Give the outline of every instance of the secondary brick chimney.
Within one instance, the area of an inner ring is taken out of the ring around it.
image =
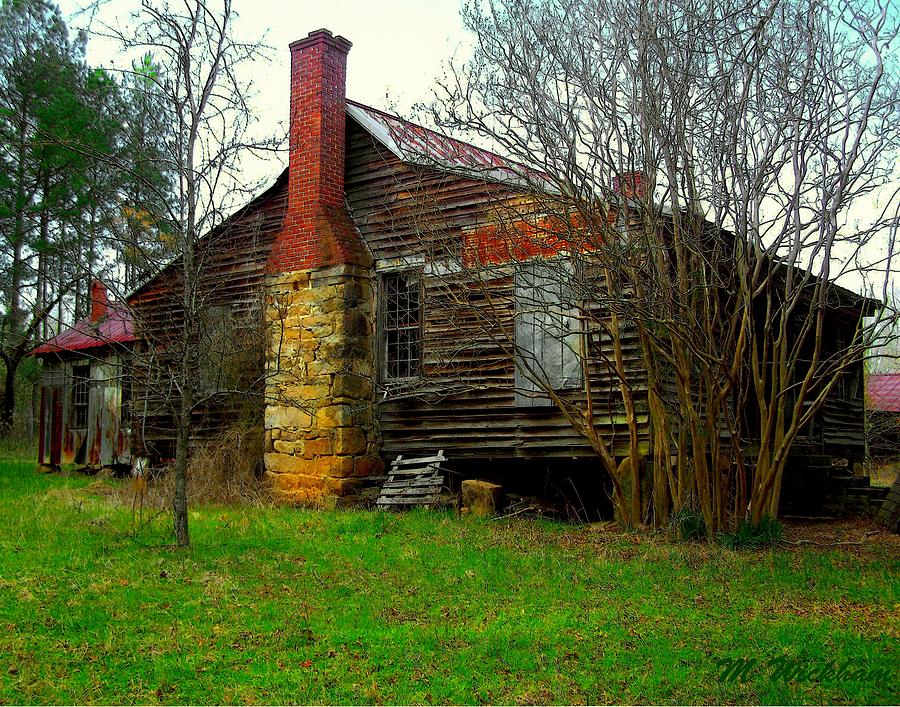
[[[347,55],[352,42],[323,28],[290,45],[291,57],[288,206],[282,230],[270,254],[268,269],[270,273],[288,272],[340,264],[369,265],[368,254],[347,212],[344,199],[344,179],[346,104],[345,92]]]
[[[104,284],[98,280],[93,280],[91,287],[90,321],[96,323],[107,313],[108,307],[108,299],[107,290]]]
[[[646,199],[648,186],[648,175],[642,170],[637,170],[620,174],[615,177],[613,187],[614,191],[630,199],[634,199],[642,201]]]
[[[276,492],[288,501],[309,504],[326,504],[356,488],[365,476],[382,471],[374,406],[374,299],[372,259],[346,207],[344,189],[346,110],[345,85],[346,61],[351,42],[324,29],[291,44],[290,145],[287,206],[282,227],[267,261],[266,313],[269,335],[267,362],[265,428],[265,468]]]

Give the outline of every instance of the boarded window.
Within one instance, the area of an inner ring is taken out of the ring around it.
[[[231,326],[231,307],[226,304],[206,307],[199,315],[200,333],[198,351],[198,361],[199,367],[198,390],[205,394],[212,394],[228,389],[231,382],[228,373],[227,364],[234,345],[234,333]]]
[[[553,403],[542,391],[548,388],[560,390],[580,387],[582,379],[581,345],[577,306],[572,302],[572,264],[560,259],[546,261],[536,261],[520,264],[515,275],[515,339],[517,360],[515,374],[516,404],[520,406],[545,406]]]
[[[72,371],[72,393],[73,427],[79,429],[86,429],[88,418],[90,371],[90,365],[83,365],[81,366],[73,366]]]
[[[383,371],[385,379],[401,379],[415,377],[420,373],[422,356],[422,319],[421,284],[419,273],[414,271],[384,274],[381,279],[381,300],[382,318],[381,351],[383,362]]]

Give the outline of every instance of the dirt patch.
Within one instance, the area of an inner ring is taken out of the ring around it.
[[[900,615],[896,609],[888,609],[861,602],[847,600],[833,601],[824,601],[793,594],[789,597],[780,596],[763,599],[745,612],[747,616],[758,616],[767,621],[777,622],[787,618],[797,618],[818,621],[828,621],[839,626],[850,627],[864,635],[876,635],[883,634],[895,638],[900,637],[898,630]]]
[[[831,520],[827,521],[807,521],[793,519],[784,521],[784,540],[782,544],[787,547],[817,547],[839,549],[847,551],[865,550],[865,548],[884,547],[900,553],[900,536],[889,531],[870,520],[864,519]]]

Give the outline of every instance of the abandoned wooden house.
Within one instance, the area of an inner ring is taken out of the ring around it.
[[[131,460],[128,399],[131,349],[135,340],[130,312],[122,303],[108,300],[106,286],[95,280],[91,289],[90,315],[33,350],[32,355],[40,358],[43,363],[39,394],[38,464],[56,467],[62,464],[76,464],[88,467],[129,467]]]
[[[194,440],[209,438],[237,420],[258,427],[265,438],[264,471],[276,491],[291,501],[314,503],[350,492],[399,454],[425,456],[441,448],[454,467],[471,476],[494,477],[550,467],[582,467],[598,477],[595,452],[558,409],[522,378],[513,353],[485,327],[478,308],[502,309],[499,323],[515,339],[533,334],[534,322],[516,314],[517,300],[547,297],[558,285],[538,268],[513,268],[479,294],[452,275],[466,257],[493,257],[488,250],[497,204],[513,204],[523,195],[519,168],[499,156],[345,98],[345,74],[350,41],[322,29],[291,45],[290,164],[271,187],[203,238],[199,289],[206,305],[208,341],[216,339],[241,354],[251,373],[210,371],[194,416]],[[135,357],[133,401],[142,418],[133,443],[156,462],[174,457],[174,421],[159,384],[159,369],[170,364],[181,315],[178,284],[181,270],[172,264],[128,297],[143,355]],[[824,406],[797,453],[858,459],[863,455],[863,405],[861,385],[849,382]],[[562,389],[582,389],[582,371],[554,341],[535,353]],[[614,384],[598,370],[589,370],[597,410],[608,409],[606,434],[616,434]],[[865,306],[859,300],[840,306],[833,327],[851,336]],[[263,404],[252,409],[249,423],[227,392],[253,386]],[[48,392],[48,430],[61,409],[74,416],[62,393]],[[75,455],[87,433],[84,413],[77,413],[85,431],[66,443]]]

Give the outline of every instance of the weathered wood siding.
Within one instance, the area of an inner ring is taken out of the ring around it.
[[[239,341],[233,342],[244,349],[250,368],[244,372],[244,381],[258,381],[257,385],[246,390],[246,395],[223,395],[211,390],[201,393],[193,417],[192,438],[195,442],[212,437],[231,423],[250,406],[258,409],[258,425],[262,426],[262,373],[265,340],[262,325],[262,303],[265,265],[271,246],[280,229],[286,205],[286,176],[284,172],[273,186],[204,238],[198,248],[197,258],[202,260],[201,276],[196,288],[200,311],[223,312]],[[142,342],[135,357],[134,372],[134,414],[137,421],[136,440],[152,458],[162,460],[174,458],[175,425],[173,411],[177,409],[179,397],[170,371],[181,362],[180,340],[184,319],[181,297],[181,264],[177,260],[130,298],[129,303],[134,310],[136,334]]]
[[[384,455],[423,453],[443,448],[450,457],[590,457],[594,455],[585,439],[555,407],[517,407],[514,387],[515,365],[510,346],[514,340],[515,305],[512,272],[471,276],[443,266],[458,257],[464,227],[487,223],[515,194],[510,188],[402,162],[350,121],[346,181],[347,200],[354,219],[379,264],[421,263],[423,290],[423,379],[404,386],[383,384],[378,402]],[[624,449],[628,442],[621,397],[610,375],[598,361],[592,361],[591,376],[594,385],[595,425],[616,448]],[[644,389],[636,358],[636,342],[626,342],[628,366],[635,366],[634,384],[640,409]],[[646,414],[640,411],[639,416],[646,441]],[[583,399],[582,391],[574,390],[565,394]]]

